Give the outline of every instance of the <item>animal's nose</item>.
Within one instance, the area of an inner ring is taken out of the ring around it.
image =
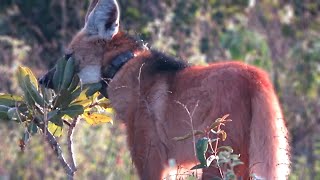
[[[47,83],[48,79],[46,75],[43,76],[39,79],[38,80],[39,84],[44,85]]]
[[[65,60],[67,60],[72,57],[73,54],[71,53],[66,53],[64,57],[65,57]]]
[[[48,88],[53,88],[52,80],[49,79],[47,74],[45,75],[38,80],[39,84],[40,84]]]
[[[45,87],[53,89],[53,83],[52,81],[55,70],[55,68],[53,68],[48,72],[46,73],[48,74],[46,74],[38,80],[39,84],[44,85]]]
[[[73,56],[73,51],[71,49],[67,49],[66,48],[64,57],[66,61]]]

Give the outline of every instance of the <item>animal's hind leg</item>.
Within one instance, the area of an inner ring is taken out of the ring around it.
[[[142,158],[145,160],[139,160],[139,162],[135,162],[137,170],[139,174],[141,180],[161,180],[162,178],[163,173],[164,169],[164,165],[162,162],[161,158],[155,153],[150,153],[148,157]]]

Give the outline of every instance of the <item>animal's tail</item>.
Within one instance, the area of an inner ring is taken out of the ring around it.
[[[257,84],[255,86],[251,103],[252,107],[252,118],[250,136],[250,145],[249,149],[250,165],[250,173],[251,173],[266,180],[283,180],[287,179],[290,172],[290,152],[288,141],[288,133],[279,103],[272,86],[266,78],[265,81],[261,81]]]

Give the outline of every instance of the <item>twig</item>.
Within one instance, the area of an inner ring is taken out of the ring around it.
[[[196,131],[194,131],[193,122],[193,116],[199,104],[199,100],[198,100],[192,112],[192,114],[189,110],[186,105],[178,101],[176,101],[176,103],[182,106],[186,111],[189,117],[191,130],[192,130],[192,133]],[[195,136],[194,133],[192,137],[193,139],[193,144],[194,154],[196,157],[196,149],[195,140]]]
[[[214,156],[217,157],[218,151],[217,153],[218,149],[219,139],[219,134],[217,134],[217,139],[215,145]],[[222,178],[224,178],[224,176],[221,168],[218,162],[218,160],[219,159],[215,158],[219,171]],[[218,133],[221,129],[221,124],[219,124],[217,130]],[[212,149],[212,146],[211,147]]]
[[[78,120],[77,116],[76,118],[74,118],[70,126],[69,127],[67,138],[67,142],[69,158],[69,161],[71,169],[75,172],[77,170],[76,168],[76,164],[73,151],[73,146],[72,141],[74,129],[77,124]]]
[[[75,170],[69,166],[68,162],[66,160],[63,155],[61,146],[59,144],[56,139],[45,126],[43,122],[37,118],[35,118],[34,121],[38,127],[43,131],[41,132],[46,132],[44,135],[45,139],[48,143],[56,155],[59,161],[66,173],[68,177],[68,180],[72,180],[75,172]]]
[[[62,165],[68,176],[68,179],[73,179],[74,172],[73,170],[68,164],[66,160],[63,155],[61,147],[54,136],[48,131],[47,132],[45,136],[45,137],[47,141],[55,153],[61,165]]]
[[[144,62],[140,67],[138,77],[137,76],[138,84],[138,89],[139,87],[138,92],[139,97],[141,97],[141,93],[140,95],[141,91],[141,81],[142,69],[145,64]]]
[[[56,140],[54,136],[48,131],[47,130],[46,136],[45,136],[47,141],[56,154],[58,159],[60,163],[63,167],[68,176],[68,179],[73,179],[74,173],[75,172],[69,165],[63,155],[62,150],[59,144]]]

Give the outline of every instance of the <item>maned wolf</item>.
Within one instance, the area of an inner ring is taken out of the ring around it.
[[[203,130],[219,117],[229,113],[232,120],[225,128],[228,134],[227,140],[220,145],[231,146],[237,154],[241,154],[240,160],[245,163],[235,170],[237,175],[247,179],[253,174],[266,179],[286,179],[289,172],[289,156],[288,133],[277,97],[266,73],[254,67],[237,62],[227,62],[214,64],[207,66],[193,66],[159,52],[146,48],[141,42],[134,39],[119,30],[119,21],[120,11],[116,0],[92,0],[86,16],[84,27],[73,39],[68,48],[66,56],[75,58],[77,64],[78,74],[82,82],[86,84],[103,81],[105,86],[101,91],[104,95],[108,96],[117,114],[117,118],[123,121],[127,128],[128,143],[132,158],[140,178],[146,180],[157,180],[165,178],[168,173],[168,159],[175,159],[177,167],[187,169],[197,164],[197,160],[194,154],[193,143],[191,139],[179,142],[173,140],[174,137],[180,137],[190,132],[189,116],[185,108],[192,109],[197,106],[192,116],[194,129]],[[214,167],[203,169],[202,179],[209,179],[219,175],[219,171]],[[39,81],[44,84],[50,84],[53,74],[49,72]],[[179,176],[183,178],[187,176]]]

